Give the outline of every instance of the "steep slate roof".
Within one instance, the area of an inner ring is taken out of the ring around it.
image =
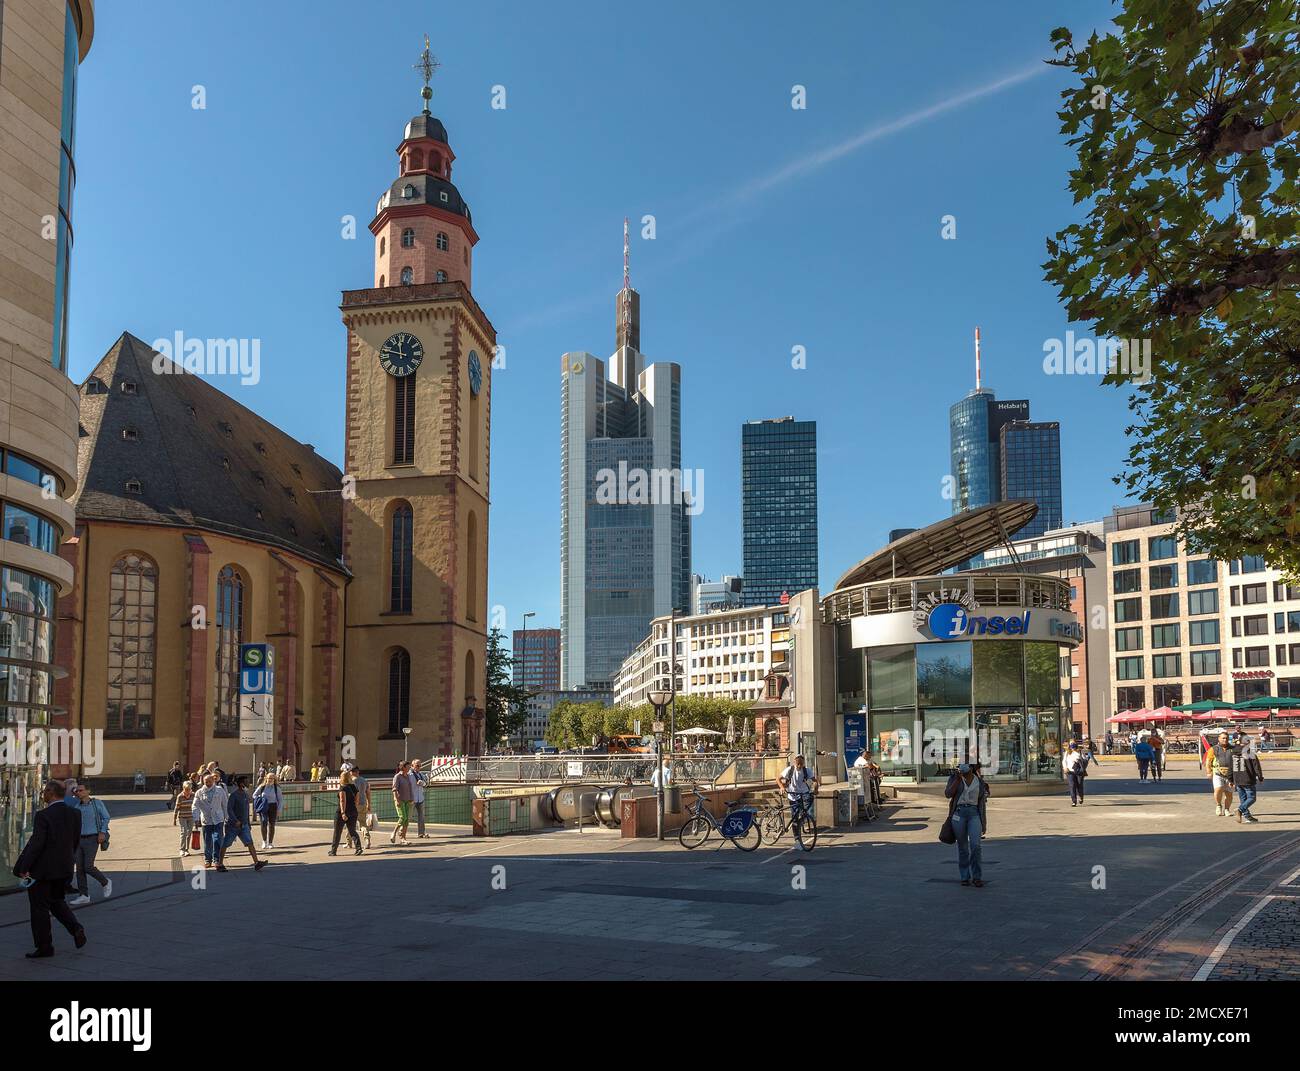
[[[130,333],[123,334],[80,386],[79,488],[73,500],[78,518],[192,527],[245,538],[284,548],[338,571],[341,548],[341,472],[309,446],[296,441],[195,374],[187,374]],[[127,493],[129,480],[140,480],[143,493]],[[92,379],[102,382],[101,393],[88,393]],[[172,373],[154,373],[155,358]],[[135,430],[135,440],[123,438],[127,427]],[[123,383],[134,384],[135,393],[125,393]]]

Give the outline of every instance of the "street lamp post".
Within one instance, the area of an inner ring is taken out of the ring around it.
[[[412,731],[412,727],[403,727],[402,732],[404,736],[404,762],[408,760],[409,744],[409,738]]]
[[[658,732],[659,747],[657,748],[655,776],[657,817],[657,839],[661,841],[665,839],[664,823],[665,815],[665,790],[663,770],[663,734]],[[655,689],[647,692],[647,699],[655,709],[655,720],[662,725],[663,709],[670,702],[671,692],[666,689]]]

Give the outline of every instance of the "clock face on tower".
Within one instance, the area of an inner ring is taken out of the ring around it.
[[[482,378],[482,372],[480,360],[475,351],[470,351],[468,359],[468,369],[469,381],[472,394],[477,396],[481,388]]]
[[[416,371],[423,359],[424,354],[422,344],[416,336],[405,332],[398,332],[389,337],[380,348],[379,357],[381,366],[390,375],[400,377],[408,376]]]

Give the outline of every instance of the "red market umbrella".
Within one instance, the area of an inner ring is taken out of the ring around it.
[[[1164,706],[1147,712],[1145,720],[1155,722],[1163,722],[1184,720],[1184,716],[1175,712],[1167,706]]]

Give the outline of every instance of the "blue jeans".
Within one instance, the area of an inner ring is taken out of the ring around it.
[[[1142,780],[1146,780],[1149,766],[1150,764],[1150,760],[1145,758],[1138,758],[1137,761],[1141,781]]]
[[[957,806],[951,817],[953,830],[957,838],[959,872],[962,880],[982,879],[982,824],[979,809],[976,805],[965,804]]]
[[[1257,788],[1253,785],[1239,785],[1237,788],[1239,803],[1239,813],[1244,816],[1250,816],[1250,810],[1257,798]]]
[[[223,825],[206,825],[202,827],[205,862],[215,864],[220,861],[223,832]]]
[[[1084,799],[1084,777],[1070,771],[1067,775],[1069,781],[1072,803],[1076,803]]]

